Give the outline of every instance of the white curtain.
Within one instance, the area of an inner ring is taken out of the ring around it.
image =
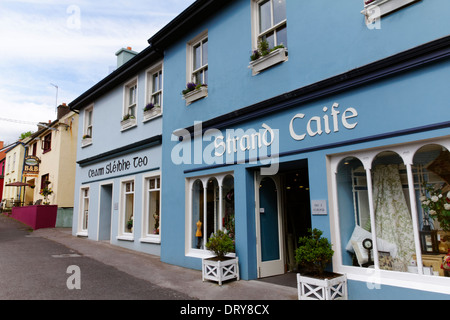
[[[397,262],[401,264],[401,268],[405,270],[415,251],[413,228],[411,215],[407,205],[400,178],[399,169],[398,165],[378,165],[373,172],[373,194],[377,237],[395,244],[398,251]]]

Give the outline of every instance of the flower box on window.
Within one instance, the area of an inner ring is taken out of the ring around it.
[[[287,61],[288,57],[287,53],[287,49],[283,47],[284,48],[279,48],[271,52],[270,53],[255,60],[250,62],[249,68],[253,69],[252,70],[253,75],[255,75],[266,69],[267,69],[277,64]]]
[[[84,147],[92,144],[92,137],[88,136],[90,135],[86,135],[84,136],[83,137],[81,142],[81,146]]]
[[[124,116],[123,120],[121,122],[121,129],[122,131],[130,128],[136,126],[137,122],[136,118],[132,116]]]
[[[385,15],[401,8],[412,3],[420,1],[421,0],[365,0],[364,3],[365,4],[364,9],[361,13],[365,15],[367,22],[372,22],[377,19]]]
[[[193,83],[188,83],[187,85],[187,89],[183,90],[183,98],[186,102],[186,106],[197,100],[207,97],[208,93],[208,88],[206,84],[199,85],[191,84]]]
[[[158,105],[154,105],[151,103],[144,108],[143,119],[144,122],[152,119],[160,115],[161,115],[161,107]]]

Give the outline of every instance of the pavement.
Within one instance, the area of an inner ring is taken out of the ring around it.
[[[112,245],[106,242],[100,242],[73,236],[70,228],[52,228],[48,229],[41,229],[33,231],[32,236],[44,238],[61,244],[77,252],[82,255],[90,258],[157,286],[174,290],[187,295],[194,300],[242,300],[257,301],[280,300],[297,300],[297,288],[254,280],[249,281],[243,280],[238,281],[230,280],[220,286],[215,282],[207,281],[203,282],[201,271],[185,268],[164,263],[160,261],[160,257],[138,252]]]

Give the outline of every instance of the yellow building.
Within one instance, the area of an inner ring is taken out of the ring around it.
[[[29,142],[30,138],[28,138],[21,140],[17,141],[6,153],[5,167],[4,172],[4,185],[2,197],[4,203],[4,207],[9,208],[13,206],[14,202],[23,202],[23,187],[19,187],[5,186],[9,184],[22,181],[22,172],[24,160],[25,150],[26,144]]]
[[[69,107],[64,104],[58,107],[58,113],[57,120],[47,123],[42,123],[38,124],[39,130],[31,136],[26,146],[28,156],[34,156],[38,158],[39,164],[39,171],[32,174],[24,174],[24,181],[35,187],[26,188],[26,204],[44,203],[46,200],[40,191],[46,186],[45,181],[50,181],[48,188],[52,189],[53,193],[48,196],[48,202],[52,205],[58,205],[58,215],[57,226],[64,226],[71,227],[74,201],[75,170],[78,124],[78,114],[70,111]]]

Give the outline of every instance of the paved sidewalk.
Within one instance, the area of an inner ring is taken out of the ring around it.
[[[297,289],[258,281],[229,281],[221,287],[216,282],[202,282],[201,271],[184,268],[163,263],[158,256],[154,256],[126,249],[103,242],[98,242],[73,236],[70,229],[55,228],[53,229],[40,229],[33,232],[31,236],[45,238],[62,244],[85,256],[114,267],[135,277],[165,288],[169,288],[186,294],[194,299],[205,300],[297,300]]]

